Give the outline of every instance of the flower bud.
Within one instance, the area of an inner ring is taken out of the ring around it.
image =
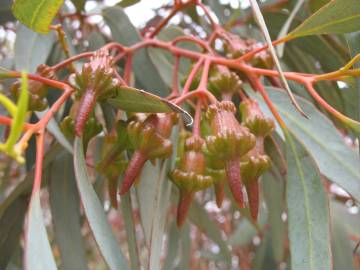
[[[169,139],[173,125],[177,122],[177,116],[173,113],[167,114],[159,113],[150,115],[147,118],[134,120],[130,122],[127,129],[130,145],[134,152],[132,157],[125,172],[124,180],[120,191],[120,195],[124,194],[128,191],[139,174],[143,166],[148,159],[152,160],[158,158],[163,159],[169,157],[172,153],[172,143]]]
[[[112,94],[114,89],[118,86],[117,80],[113,78],[112,57],[110,57],[107,51],[99,50],[91,57],[90,62],[84,64],[81,73],[76,74],[74,86],[77,90],[77,95],[80,96],[80,102],[78,111],[75,122],[75,131],[77,136],[81,136],[84,126],[90,115],[97,101],[102,100]]]
[[[177,222],[178,226],[181,226],[185,220],[195,193],[196,192],[208,188],[213,184],[213,180],[211,176],[205,174],[205,157],[202,151],[202,147],[204,143],[203,139],[197,136],[192,136],[185,140],[184,154],[180,159],[177,167],[170,174],[170,178],[175,185],[180,189],[180,195],[177,213]]]
[[[240,158],[253,148],[255,145],[255,136],[249,132],[247,128],[240,125],[235,116],[236,109],[233,103],[229,101],[223,101],[223,102],[210,106],[207,115],[211,124],[212,135],[206,138],[206,151],[209,156],[223,163],[230,189],[236,201],[240,207],[244,207],[244,198],[242,188],[242,183],[240,171]]]
[[[275,128],[275,124],[273,120],[265,117],[260,108],[256,100],[248,99],[243,101],[240,105],[240,113],[241,111],[243,125],[249,128],[252,133],[258,137],[265,137],[269,135]]]
[[[208,88],[215,96],[219,98],[224,97],[229,97],[230,100],[232,94],[240,90],[242,85],[242,82],[238,76],[235,72],[231,72],[227,67],[221,66],[216,66],[216,70],[212,73],[210,77],[209,76]]]
[[[48,105],[46,97],[48,90],[48,86],[40,81],[30,80],[28,85],[29,93],[29,98],[28,111],[42,111],[46,109]],[[39,66],[38,65],[36,73],[43,77],[50,79],[55,79],[55,74],[53,70],[49,67],[43,64]],[[11,92],[15,99],[18,99],[19,95],[21,91],[21,81],[16,81],[11,88]]]

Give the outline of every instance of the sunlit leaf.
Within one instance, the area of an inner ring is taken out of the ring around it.
[[[26,0],[15,0],[12,7],[13,13],[18,20],[23,24],[37,32],[43,34],[49,33],[49,27],[62,4],[63,4],[64,0],[34,0],[30,1]]]
[[[356,31],[360,29],[360,6],[358,0],[332,0],[327,4],[323,6],[319,9],[299,26],[288,35],[288,39],[291,39],[299,37],[308,35],[321,34],[326,34],[347,33]]]

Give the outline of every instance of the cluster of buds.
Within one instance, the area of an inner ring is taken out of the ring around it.
[[[30,80],[28,85],[29,93],[29,98],[28,111],[42,111],[46,109],[48,105],[46,97],[48,90],[48,86],[45,84],[34,80]],[[44,64],[42,64],[37,67],[36,73],[40,76],[50,79],[55,79],[56,77],[53,69],[48,66]],[[17,101],[21,91],[21,81],[17,81],[12,85],[11,90],[12,94]]]
[[[210,123],[211,131],[211,135],[206,137],[206,155],[212,160],[211,164],[217,163],[217,168],[212,168],[217,170],[221,169],[225,170],[225,174],[231,191],[235,200],[242,209],[245,205],[243,193],[243,185],[240,172],[240,159],[255,146],[256,140],[255,136],[245,127],[241,125],[235,117],[236,107],[231,101],[223,101],[219,103],[209,106],[207,113],[207,117]],[[216,200],[220,206],[221,203],[221,199]],[[217,195],[218,199],[221,195]]]
[[[240,110],[242,117],[242,122],[256,137],[256,145],[242,160],[240,166],[241,176],[246,187],[251,215],[256,221],[259,207],[259,178],[270,166],[270,159],[264,152],[264,138],[270,134],[274,129],[275,125],[273,120],[265,117],[259,108],[258,104],[255,100],[247,99],[242,102],[240,106]]]
[[[131,121],[128,125],[127,130],[130,145],[133,151],[134,151],[131,159],[126,169],[123,182],[120,191],[120,195],[125,194],[130,188],[140,173],[142,168],[147,160],[155,161],[155,159],[164,159],[168,157],[172,154],[172,143],[169,138],[171,134],[172,128],[177,122],[179,117],[174,113],[158,113],[156,114],[146,115],[142,114],[138,114],[135,120]]]
[[[205,141],[200,137],[195,135],[186,139],[183,152],[179,158],[176,168],[170,173],[170,178],[180,191],[177,212],[177,225],[181,226],[184,222],[196,192],[207,188],[213,185],[214,182],[212,176],[206,173],[206,168],[205,157],[203,152],[203,148]]]
[[[242,39],[238,36],[230,33],[226,33],[226,38],[224,38],[224,47],[227,57],[234,59],[242,56],[249,52],[253,51],[259,48],[263,47],[263,44],[255,40],[251,39]],[[250,61],[250,64],[255,67],[264,68],[272,68],[274,64],[272,58],[270,54],[267,50],[263,50],[255,55]]]
[[[242,82],[236,73],[231,71],[225,66],[217,66],[213,68],[209,78],[208,85],[208,89],[219,99],[227,100],[231,100],[232,95],[242,89]]]
[[[112,64],[113,60],[106,50],[98,50],[91,58],[89,62],[83,65],[81,72],[74,75],[74,86],[77,90],[78,97],[80,98],[77,115],[75,119],[75,132],[77,136],[81,136],[86,122],[88,119],[97,101],[103,100],[112,95],[114,89],[119,86],[119,81],[113,77],[114,69],[113,71]]]

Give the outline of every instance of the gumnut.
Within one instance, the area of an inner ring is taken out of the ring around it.
[[[80,98],[80,103],[75,121],[75,132],[77,136],[81,136],[84,127],[97,101],[103,100],[112,94],[114,89],[116,89],[119,85],[118,80],[113,78],[112,58],[107,51],[99,50],[91,57],[90,62],[84,64],[80,73],[76,74],[74,79],[72,80],[75,88],[77,89],[77,94]]]
[[[111,204],[114,208],[117,208],[117,194],[119,179],[120,175],[125,171],[127,164],[124,151],[126,148],[128,140],[126,131],[127,125],[125,121],[119,120],[115,125],[115,129],[104,137],[103,157],[102,157],[101,161],[97,164],[96,169],[99,173],[105,176],[107,180],[109,196]]]
[[[173,125],[177,123],[177,115],[173,113],[166,114],[162,113],[152,114],[145,118],[141,119],[140,117],[134,120],[129,123],[127,129],[129,141],[131,148],[134,152],[125,172],[124,179],[120,191],[120,195],[125,194],[130,188],[140,173],[141,170],[147,160],[162,159],[169,157],[172,153],[172,148],[173,148],[171,140],[169,139]]]
[[[212,134],[206,138],[206,149],[207,155],[211,156],[224,166],[228,183],[235,200],[242,209],[244,206],[243,185],[240,172],[240,158],[253,148],[255,145],[256,140],[254,135],[245,127],[240,124],[235,117],[236,107],[231,101],[223,101],[216,104],[210,105],[207,112],[207,116],[211,125]]]
[[[193,136],[186,139],[183,154],[178,162],[177,166],[170,174],[170,178],[175,185],[179,188],[180,194],[177,211],[177,225],[180,226],[184,223],[196,192],[207,188],[213,185],[213,178],[209,175],[206,174],[206,168],[205,157],[202,151],[202,148],[205,142],[200,136]]]
[[[263,44],[255,40],[251,39],[243,39],[236,35],[230,33],[226,33],[226,37],[224,39],[224,48],[228,58],[232,58],[234,59],[242,56],[247,53],[263,47]],[[271,56],[268,51],[264,50],[259,52],[251,58],[250,62],[252,66],[262,68],[272,68],[274,64]]]
[[[250,213],[253,219],[257,220],[258,213],[259,209],[259,177],[269,168],[271,163],[270,159],[267,155],[263,155],[256,153],[256,149],[254,155],[251,155],[249,159],[245,162],[241,162],[240,167],[241,175],[245,185],[248,198]]]
[[[259,137],[263,137],[263,138],[267,136],[275,129],[275,125],[274,121],[270,118],[266,118],[260,109],[257,101],[252,99],[247,99],[242,101],[240,105],[240,110],[242,117],[242,124],[249,128],[249,129],[255,136]]]
[[[208,83],[208,88],[215,96],[219,98],[222,97],[226,99],[231,99],[232,94],[240,90],[242,86],[242,82],[236,73],[229,70],[227,67],[223,66],[217,66],[212,70]]]
[[[48,86],[40,81],[30,80],[28,86],[29,92],[29,96],[28,111],[42,111],[46,109],[48,105],[46,97],[48,90]],[[37,67],[36,73],[39,75],[48,79],[55,79],[56,77],[53,69],[48,66],[44,64],[42,64]],[[21,89],[21,81],[16,81],[11,88],[11,92],[15,99],[18,99]]]

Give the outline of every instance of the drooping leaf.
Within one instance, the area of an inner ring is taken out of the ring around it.
[[[74,163],[77,185],[84,210],[86,216],[90,227],[102,255],[105,261],[111,270],[120,269],[129,269],[126,261],[115,239],[116,239],[107,220],[107,218],[103,208],[89,180],[89,178],[84,157],[82,139],[77,137],[74,143]]]
[[[196,202],[195,201],[189,211],[189,220],[202,232],[210,239],[217,244],[220,250],[220,254],[224,260],[229,264],[231,260],[231,256],[228,247],[226,243],[222,238],[221,233],[221,229],[209,218],[208,214],[203,207]]]
[[[272,239],[273,235],[269,232],[267,232],[262,242],[256,251],[254,260],[252,266],[252,270],[262,270],[273,269],[277,269],[277,263],[274,257],[274,255],[272,251]]]
[[[298,111],[302,114],[304,114],[301,108],[297,103],[286,79],[280,62],[279,59],[276,54],[275,49],[272,43],[272,41],[263,16],[259,6],[256,0],[250,0],[251,7],[252,9],[257,22],[264,36],[266,42],[269,48],[269,51],[274,61],[276,69],[278,70],[280,77],[282,83],[292,103]]]
[[[47,234],[46,229],[43,218],[43,215],[40,203],[40,189],[34,194],[32,195],[29,207],[28,214],[27,229],[26,233],[25,246],[25,268],[28,269],[51,270],[55,270],[57,269],[55,261]]]
[[[349,219],[347,219],[351,214],[347,212],[346,206],[345,206],[335,202],[330,205],[332,221],[332,247],[334,266],[334,270],[342,270],[340,269],[355,270],[353,256],[353,249],[350,240],[351,230],[349,230]]]
[[[53,218],[55,238],[60,250],[61,259],[62,265],[64,269],[69,269],[84,270],[88,269],[86,262],[85,248],[82,237],[81,228],[80,204],[79,195],[77,190],[73,164],[72,159],[72,155],[68,153],[64,153],[63,155],[59,155],[57,159],[51,164],[49,172],[49,182],[50,202],[52,218]]]
[[[297,97],[298,102],[310,119],[306,119],[297,112],[289,102],[286,95],[283,91],[273,87],[266,87],[268,94],[288,127],[304,145],[315,160],[322,174],[334,182],[342,187],[354,197],[358,201],[360,201],[360,171],[358,170],[359,158],[355,151],[354,151],[347,146],[343,138],[332,123],[309,102],[302,98]],[[260,96],[255,95],[248,91],[251,96],[258,100],[262,110],[267,116],[272,117],[270,112]]]
[[[285,224],[282,219],[282,214],[284,210],[283,203],[283,195],[282,178],[274,177],[273,172],[268,172],[263,176],[262,183],[263,191],[267,206],[268,210],[269,222],[270,227],[269,231],[271,234],[271,242],[272,250],[274,258],[277,262],[281,262],[283,258],[284,250]]]
[[[169,204],[171,185],[166,178],[166,174],[168,169],[167,166],[168,160],[164,164],[159,164],[155,167],[149,163],[144,166],[140,178],[142,179],[141,183],[137,188],[137,194],[141,220],[144,231],[146,241],[149,251],[149,269],[156,270],[154,269],[159,269],[160,265],[161,248],[163,243],[162,239],[164,232],[166,219],[166,215]]]
[[[24,0],[15,0],[12,7],[13,13],[18,20],[23,24],[30,28],[39,33],[44,34],[48,33],[50,29],[49,28],[55,16],[59,9],[63,5],[64,0],[34,0],[30,1]]]
[[[299,26],[290,33],[287,37],[290,39],[297,38],[303,36],[321,34],[326,34],[347,33],[356,31],[360,29],[360,6],[358,0],[333,0],[328,3],[319,9]]]
[[[139,264],[140,260],[139,259],[139,255],[137,245],[135,226],[133,214],[133,210],[130,193],[128,193],[121,197],[121,202],[120,204],[123,217],[125,225],[125,229],[127,238],[129,253],[131,269],[134,270],[139,270],[140,265]]]
[[[55,39],[53,33],[49,33],[48,35],[41,35],[33,31],[22,25],[19,25],[16,32],[15,49],[15,69],[20,71],[25,70],[30,73],[34,73],[38,65],[45,63],[50,53],[53,44]],[[33,1],[27,1],[30,3]]]
[[[319,172],[314,161],[301,143],[288,131],[286,138],[287,180],[287,188],[286,192],[288,215],[288,224],[291,260],[291,270],[301,270],[305,269],[314,270],[328,270],[332,268],[332,258],[330,246],[330,232],[329,209],[328,203]]]
[[[28,196],[22,196],[24,197],[19,197],[10,204],[3,214],[0,219],[0,255],[0,269],[5,269],[9,262],[18,245],[20,245],[20,239],[26,212],[28,208]]]

